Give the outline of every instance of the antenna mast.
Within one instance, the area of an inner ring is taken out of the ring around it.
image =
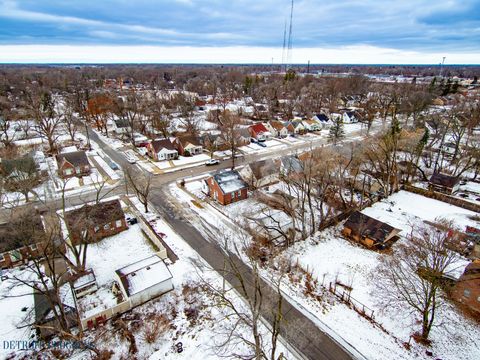
[[[286,69],[287,71],[290,64],[291,64],[292,58],[292,32],[293,20],[293,16],[294,0],[292,0],[291,3],[290,19],[289,28],[288,43],[287,56],[287,60]]]
[[[440,72],[439,77],[442,77],[443,75],[443,68],[446,57],[443,57],[442,62],[440,66]]]
[[[286,45],[287,47],[286,38],[286,32],[287,24],[287,20],[285,17],[284,31],[283,42],[282,59],[281,67],[280,71],[282,71],[285,65]]]

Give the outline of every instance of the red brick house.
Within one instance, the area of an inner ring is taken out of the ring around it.
[[[225,205],[245,199],[248,197],[248,186],[237,171],[233,170],[223,171],[218,172],[206,180],[205,181],[204,192],[213,199],[219,202],[220,204]]]
[[[106,237],[120,233],[128,228],[122,208],[119,200],[117,199],[91,205],[84,205],[83,207],[70,211],[65,214],[65,220],[70,238],[73,244],[77,244],[81,241],[96,242]]]
[[[473,311],[480,313],[480,260],[477,259],[472,262],[465,268],[464,272],[456,284],[453,290],[452,295],[454,300],[463,304]]]
[[[74,151],[76,152],[65,153],[56,155],[56,158],[58,166],[58,171],[59,175],[63,178],[69,178],[75,176],[81,177],[82,176],[89,175],[91,170],[90,164],[86,155],[85,151]]]
[[[25,214],[16,214],[8,223],[0,225],[0,268],[10,268],[28,262],[28,260],[40,256],[43,252],[43,247],[45,243],[45,232],[41,216],[24,213]]]

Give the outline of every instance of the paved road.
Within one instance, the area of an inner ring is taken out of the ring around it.
[[[198,166],[196,167],[163,174],[155,176],[152,183],[151,202],[173,229],[214,269],[223,269],[223,253],[217,241],[209,241],[187,220],[187,216],[180,205],[168,190],[168,184],[172,182],[183,178],[200,175],[215,170],[211,167]],[[334,360],[353,359],[354,357],[349,353],[337,342],[321,330],[306,316],[291,304],[288,300],[284,299],[283,312],[284,320],[281,331],[283,338],[300,353],[310,359],[320,360],[329,359]],[[323,146],[327,144],[326,139],[319,138],[307,143],[293,144],[277,151],[263,154],[249,154],[236,161],[236,165],[241,165],[258,160],[276,157],[302,151],[310,148]],[[108,156],[123,168],[129,165],[124,156],[101,141],[97,134],[89,129],[89,137],[97,143]],[[263,311],[263,315],[266,320],[271,322],[271,314],[276,305],[274,301],[276,295],[274,289],[268,284],[263,281],[262,288],[266,302]],[[70,196],[67,200],[67,206],[77,205],[94,199],[97,194],[93,192]],[[125,193],[125,184],[122,179],[114,189],[103,190],[102,195],[119,195]],[[247,280],[251,283],[251,270],[237,257],[236,264],[243,272]],[[214,168],[218,169],[231,168],[231,161],[224,161]],[[226,280],[233,286],[238,286],[238,279],[231,276],[226,276]],[[61,207],[61,200],[49,202],[49,206]],[[134,169],[140,173],[142,169],[135,167]]]
[[[281,330],[282,337],[301,354],[309,359],[322,360],[332,359],[339,360],[355,358],[338,343],[322,331],[307,317],[291,304],[288,300],[283,298],[283,324]],[[214,269],[222,273],[224,264],[223,260],[224,256],[222,250],[215,239],[208,241],[197,229],[198,223],[194,226],[187,221],[188,214],[182,210],[183,206],[173,198],[168,190],[168,186],[163,186],[153,191],[151,201],[164,218],[187,243]],[[276,294],[274,289],[262,280],[262,289],[264,302],[263,307],[263,316],[267,321],[272,322],[272,312],[276,307]],[[235,257],[236,266],[240,269],[248,283],[252,285],[252,277],[250,269],[239,258]],[[226,275],[226,280],[234,287],[239,286],[239,280],[232,275]]]

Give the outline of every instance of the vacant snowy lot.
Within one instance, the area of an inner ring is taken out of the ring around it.
[[[340,233],[342,225],[319,233],[307,241],[298,243],[287,251],[285,255],[299,264],[327,287],[336,280],[353,288],[351,294],[354,299],[367,307],[368,311],[373,311],[376,321],[384,327],[385,332],[338,301],[333,305],[327,305],[306,299],[291,283],[287,292],[312,315],[338,333],[369,359],[401,358],[412,359],[417,357],[426,358],[425,349],[411,340],[412,350],[407,351],[400,342],[408,342],[410,337],[420,326],[408,307],[398,308],[385,308],[379,304],[381,295],[376,288],[376,270],[380,257],[389,255],[382,254],[366,249],[343,238]],[[478,226],[478,222],[469,217],[477,215],[470,211],[404,191],[401,191],[361,212],[403,230],[399,241],[409,241],[403,237],[408,235],[411,225],[425,220],[433,221],[440,216],[453,221],[462,229],[467,225]],[[432,345],[431,350],[436,357],[443,359],[474,359],[480,357],[480,349],[478,342],[480,331],[478,325],[463,317],[452,304],[448,303],[437,314],[437,322],[431,333]],[[468,261],[459,260],[455,274],[459,275]]]

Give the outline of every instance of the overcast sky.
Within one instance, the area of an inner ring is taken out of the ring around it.
[[[0,0],[0,62],[258,62],[262,63],[281,62],[285,23],[289,17],[291,0],[71,0]],[[292,62],[304,63],[309,60],[313,63],[439,63],[445,55],[447,63],[480,63],[480,0],[367,0],[353,1],[331,0],[295,0],[292,40]]]

